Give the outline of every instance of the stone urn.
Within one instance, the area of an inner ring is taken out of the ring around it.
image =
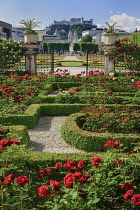
[[[104,44],[107,45],[115,45],[116,39],[117,41],[118,34],[114,33],[105,33],[103,34],[104,38]]]
[[[24,35],[24,43],[37,43],[37,33],[35,32],[31,32],[33,33],[29,32],[31,33],[25,32]]]

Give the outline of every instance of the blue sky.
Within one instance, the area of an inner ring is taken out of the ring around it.
[[[35,18],[37,21],[41,21],[40,27],[43,28],[50,25],[54,20],[68,20],[71,18],[78,18],[82,17],[86,20],[93,19],[93,24],[96,24],[100,26],[104,25],[106,21],[110,23],[116,22],[124,29],[128,31],[133,31],[137,27],[140,31],[140,0],[132,0],[134,1],[126,0],[68,0],[14,0],[0,0],[0,19],[13,25],[16,26],[22,19],[27,20]]]

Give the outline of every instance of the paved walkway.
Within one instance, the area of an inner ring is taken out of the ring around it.
[[[62,60],[81,60],[76,57],[78,56],[76,56],[72,55],[74,56],[67,56]]]

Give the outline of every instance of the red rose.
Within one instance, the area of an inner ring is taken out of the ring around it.
[[[74,92],[68,92],[68,94],[73,95],[76,93]]]
[[[50,185],[54,187],[54,191],[59,191],[60,187],[61,187],[61,185],[58,181],[54,180],[50,180]]]
[[[134,151],[129,151],[125,153],[129,155],[134,153],[132,152]]]
[[[68,172],[69,171],[74,173],[77,169],[77,167],[69,165],[71,166],[68,168]]]
[[[63,180],[65,188],[66,187],[72,187],[73,183],[75,182],[75,177],[72,175],[74,174],[68,173],[64,178]]]
[[[98,157],[99,156],[95,156],[91,159],[96,162],[101,162],[102,158]]]
[[[120,165],[118,164],[122,164],[122,160],[118,160],[120,161],[116,161],[115,164]]]
[[[133,190],[127,190],[123,197],[125,200],[130,200],[134,192]]]
[[[83,168],[84,166],[85,159],[84,161],[83,159],[79,161],[77,165],[78,168]]]
[[[72,175],[75,177],[75,181],[77,181],[81,183],[82,184],[86,183],[87,179],[87,177],[83,175],[83,174],[79,172],[76,172]]]
[[[140,204],[140,194],[133,194],[132,199],[131,197],[131,201],[135,206],[139,206]]]
[[[27,176],[23,175],[19,176],[16,178],[16,183],[18,184],[22,187],[23,186],[30,181]]]
[[[5,178],[4,183],[4,184],[8,185],[12,184],[11,183],[14,179],[14,175],[12,173],[10,174]]]
[[[130,190],[133,186],[134,185],[130,182],[126,182],[126,183],[121,185],[121,189],[124,190]]]
[[[67,159],[67,163],[71,164],[69,165],[74,165],[75,163],[76,162],[72,159]]]
[[[12,140],[10,141],[14,144],[20,145],[20,142],[16,140]]]
[[[0,139],[0,144],[2,147],[11,146],[12,142],[11,140],[7,139],[2,139],[1,141]]]
[[[96,167],[97,169],[99,165],[99,162],[93,161],[92,160],[92,165]]]
[[[70,170],[71,165],[69,163],[65,163],[64,165],[63,163],[63,168],[68,170],[69,168]]]
[[[2,130],[0,130],[0,135],[3,135],[4,133],[4,131]]]
[[[49,169],[44,169],[46,170],[40,170],[38,175],[39,177],[43,177],[48,176],[48,172],[49,173],[53,170]]]
[[[114,148],[118,148],[119,146],[119,139],[116,139],[116,142],[110,141],[112,140],[107,141],[104,145],[104,147],[107,147],[112,146]]]
[[[55,170],[59,168],[60,166],[61,164],[62,166],[62,162],[59,162],[55,164],[54,167]]]
[[[45,185],[43,185],[37,188],[38,195],[43,197],[49,194],[50,192],[49,188]]]

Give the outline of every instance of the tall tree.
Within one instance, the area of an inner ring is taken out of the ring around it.
[[[81,42],[92,42],[92,35],[88,34],[86,35],[81,38]]]

